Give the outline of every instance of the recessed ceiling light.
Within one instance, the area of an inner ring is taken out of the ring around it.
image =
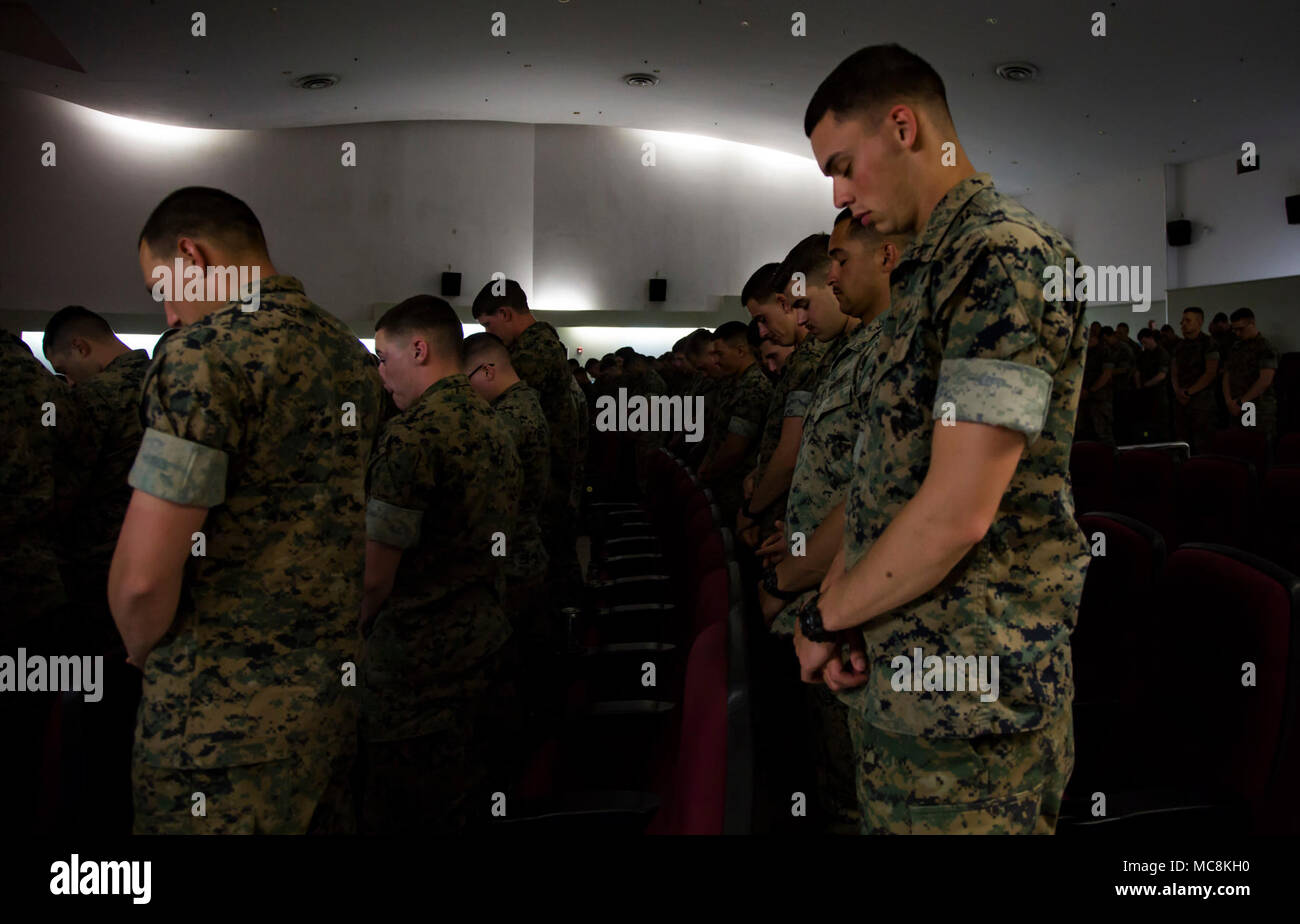
[[[329,88],[334,86],[338,83],[340,79],[337,75],[329,74],[314,74],[301,77],[293,81],[293,86],[303,89],[313,90]]]
[[[659,78],[653,74],[641,73],[626,74],[622,79],[624,83],[629,86],[636,87],[651,87],[656,86],[659,82]]]
[[[992,25],[996,25],[998,21],[996,17],[990,17],[986,19],[986,23]]]
[[[1026,62],[1008,62],[998,65],[995,69],[995,73],[1001,78],[1015,82],[1023,82],[1035,79],[1038,75],[1039,71],[1036,65]]]

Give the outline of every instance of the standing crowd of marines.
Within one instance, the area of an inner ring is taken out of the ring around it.
[[[68,382],[49,375],[15,336],[4,334],[5,424],[20,437],[3,462],[5,577],[18,606],[2,641],[36,650],[117,651],[119,722],[135,728],[130,770],[137,832],[454,832],[487,820],[494,795],[506,789],[550,696],[540,664],[553,643],[556,610],[579,601],[582,584],[575,548],[589,403],[553,327],[534,318],[518,283],[494,278],[472,303],[485,332],[468,337],[446,301],[418,294],[377,320],[375,357],[272,262],[259,223],[245,203],[219,190],[191,187],[173,192],[151,213],[137,242],[141,273],[151,290],[157,267],[256,267],[261,301],[166,301],[168,331],[152,358],[125,348],[97,314],[66,308],[46,328],[45,355]],[[813,94],[803,126],[841,212],[828,233],[813,234],[752,274],[741,294],[751,319],[693,333],[675,346],[674,385],[707,405],[704,441],[669,445],[687,456],[742,541],[757,607],[805,681],[823,795],[831,811],[868,832],[1052,832],[1073,763],[1070,644],[1088,558],[1069,487],[1068,464],[1088,345],[1081,302],[1045,298],[1042,271],[1075,256],[1068,241],[978,174],[961,148],[938,73],[910,51],[891,45],[866,47],[843,61]],[[998,694],[898,685],[894,660],[918,652],[943,659],[997,658]],[[630,349],[596,371],[652,389],[671,387]],[[5,701],[30,732],[37,710]],[[8,783],[29,785],[39,754]],[[59,423],[42,427],[37,413],[52,403]]]

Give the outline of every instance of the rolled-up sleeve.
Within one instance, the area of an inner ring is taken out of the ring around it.
[[[180,505],[212,507],[224,502],[229,458],[225,452],[154,429],[147,429],[144,433],[140,449],[128,476],[128,485],[149,494]]]
[[[961,278],[944,286],[950,294],[941,304],[942,358],[933,410],[934,417],[999,426],[1021,432],[1031,445],[1041,433],[1050,410],[1055,375],[1061,361],[1046,344],[1048,336],[1060,341],[1060,331],[1044,332],[1043,325],[1060,323],[1059,312],[1049,310],[1042,285],[1047,248],[1035,234],[1019,240],[1013,230],[1010,237],[999,235],[997,244],[988,238],[975,241],[963,260],[953,262],[963,270]]]

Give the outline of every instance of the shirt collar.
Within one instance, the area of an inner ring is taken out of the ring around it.
[[[910,259],[928,262],[932,257],[939,244],[944,240],[958,215],[975,195],[985,189],[994,189],[991,174],[977,173],[951,187],[935,207],[921,232],[916,236],[899,261],[900,265]]]

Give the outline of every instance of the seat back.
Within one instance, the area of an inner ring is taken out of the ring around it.
[[[1178,535],[1181,542],[1203,542],[1243,547],[1247,546],[1256,498],[1256,472],[1249,463],[1236,458],[1214,455],[1199,455],[1191,458],[1179,468],[1177,482],[1177,513]]]
[[[1115,453],[1113,448],[1104,443],[1096,441],[1076,441],[1071,447],[1070,474],[1075,502],[1075,514],[1113,509],[1115,505],[1114,486]]]
[[[1177,467],[1173,455],[1163,450],[1143,448],[1119,450],[1115,458],[1116,502],[1115,511],[1134,518],[1155,528],[1164,537],[1167,547],[1174,548],[1178,541],[1175,511],[1175,476]]]

